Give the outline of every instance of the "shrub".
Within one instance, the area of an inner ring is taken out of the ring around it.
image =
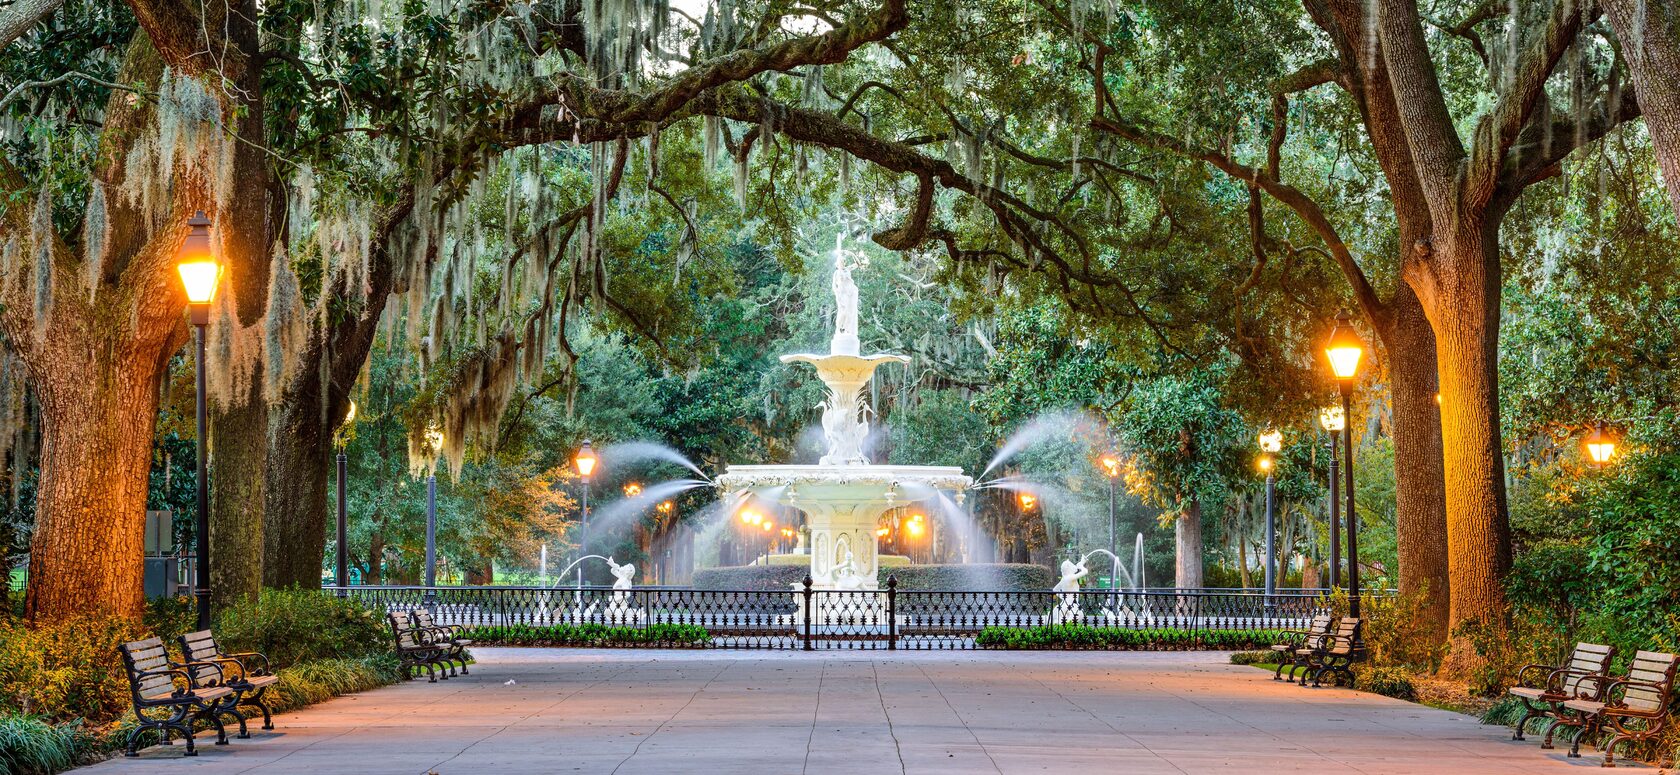
[[[645,644],[703,646],[712,642],[708,630],[696,625],[659,623],[641,627],[606,626],[597,624],[540,626],[526,625],[505,625],[473,627],[467,630],[462,636],[482,645],[537,646],[621,646]]]
[[[56,726],[38,717],[14,714],[0,714],[0,772],[9,775],[47,775],[74,767],[83,762],[94,747],[95,741],[83,729],[78,722]]]
[[[1274,663],[1279,657],[1271,651],[1242,651],[1231,654],[1230,662],[1235,665],[1253,665]]]
[[[388,652],[352,659],[320,659],[295,665],[278,671],[280,679],[267,693],[272,712],[283,712],[323,701],[332,697],[366,690],[402,681],[403,669],[397,658]]]
[[[696,570],[693,575],[692,586],[698,590],[756,591],[762,592],[769,591],[785,592],[790,590],[808,575],[808,568],[803,565],[756,565],[708,568]]]
[[[1409,701],[1417,701],[1417,692],[1405,670],[1395,667],[1371,666],[1355,672],[1355,687],[1361,690]]]
[[[880,570],[880,586],[885,587],[887,578],[891,576],[897,579],[897,589],[915,591],[1037,591],[1050,589],[1056,583],[1056,575],[1047,567],[1032,564],[999,563],[995,564],[954,564],[918,565]]]
[[[1080,624],[1062,624],[1029,628],[987,627],[975,637],[976,645],[983,648],[1020,649],[1213,650],[1244,650],[1267,646],[1277,641],[1280,632],[1273,630],[1243,631],[1211,630],[1191,630],[1176,628],[1119,629],[1094,627]]]
[[[0,713],[34,714],[56,723],[81,718],[97,723],[111,721],[126,711],[130,703],[128,686],[117,649],[120,644],[144,637],[142,628],[131,620],[103,615],[90,614],[27,628],[22,620],[0,620]]]
[[[256,602],[241,602],[221,612],[217,620],[216,632],[219,643],[228,651],[257,651],[267,656],[276,670],[310,660],[333,659],[354,659],[388,651],[389,632],[378,611],[356,600],[324,594],[317,590],[297,589],[284,590],[264,589]]]

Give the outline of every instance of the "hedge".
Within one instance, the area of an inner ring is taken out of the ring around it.
[[[1248,650],[1266,647],[1279,640],[1280,630],[1235,631],[1231,630],[1191,630],[1174,628],[1114,629],[1075,624],[1066,624],[1027,628],[987,627],[974,638],[976,645],[983,648],[1002,649],[1083,649],[1148,650]]]
[[[526,625],[502,625],[473,627],[464,631],[462,636],[479,645],[528,646],[633,646],[651,644],[666,646],[705,646],[711,642],[711,636],[707,630],[697,625],[658,623],[642,628],[593,624],[540,626]]]
[[[734,590],[768,592],[772,591],[783,592],[791,590],[795,584],[799,584],[809,573],[808,567],[801,565],[756,565],[752,566],[735,566],[698,569],[693,574],[692,587],[697,590]]]

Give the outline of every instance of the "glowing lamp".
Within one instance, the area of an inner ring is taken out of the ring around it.
[[[574,459],[574,464],[580,476],[587,481],[595,468],[598,461],[590,440],[585,439]]]
[[[908,524],[907,531],[912,538],[920,537],[923,533],[925,529],[923,523],[917,521],[913,521]]]
[[[1274,458],[1269,454],[1261,454],[1258,459],[1258,464],[1259,470],[1263,473],[1270,473],[1275,465]]]
[[[1019,497],[1020,504],[1023,510],[1031,510],[1035,507],[1037,500],[1035,496],[1023,492]]]
[[[1350,383],[1357,374],[1365,345],[1353,327],[1351,317],[1344,313],[1338,316],[1336,326],[1332,331],[1325,348],[1326,353],[1335,377],[1346,385]]]
[[[633,482],[624,486],[623,490],[626,497],[636,497],[642,493],[642,487],[638,484]]]
[[[1596,465],[1604,465],[1610,463],[1616,452],[1616,440],[1612,435],[1608,434],[1600,426],[1595,428],[1584,438],[1584,446],[1590,460]]]
[[[1333,406],[1322,409],[1319,414],[1319,422],[1324,429],[1329,432],[1337,432],[1343,430],[1345,426],[1345,416],[1340,406]]]
[[[1116,456],[1112,455],[1105,455],[1100,459],[1100,463],[1109,478],[1117,478],[1119,475],[1120,459]]]
[[[674,508],[674,502],[666,500],[660,503],[656,507],[659,512],[663,514],[670,514]]]
[[[763,521],[762,526],[765,531],[768,532],[772,531],[774,527],[774,523],[767,519]]]
[[[211,222],[202,211],[198,211],[188,222],[190,229],[178,252],[177,269],[188,301],[193,325],[204,325],[208,323],[209,315],[208,306],[213,299],[223,270],[212,254],[209,230]]]
[[[883,526],[878,528],[876,532],[876,536],[883,538],[887,536],[889,532],[888,528]]]
[[[1262,451],[1270,453],[1275,453],[1281,450],[1282,435],[1281,431],[1273,430],[1269,430],[1260,434],[1258,438],[1258,442]]]

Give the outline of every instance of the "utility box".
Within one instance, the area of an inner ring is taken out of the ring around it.
[[[181,564],[180,558],[174,555],[175,547],[172,514],[169,510],[146,511],[144,549],[143,592],[149,598],[173,596],[179,594],[181,586],[180,568]]]

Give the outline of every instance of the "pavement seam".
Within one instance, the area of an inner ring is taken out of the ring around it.
[[[1002,775],[1002,771],[990,752],[958,710],[954,707],[938,684],[929,676],[922,665],[916,664],[917,668],[929,684],[951,711],[953,715],[970,735],[980,749],[986,756],[996,772]]]
[[[889,734],[895,745],[895,753],[899,761],[901,774],[907,772],[904,761],[901,743],[897,736],[890,713],[887,709],[880,683],[878,667],[879,663],[872,659],[870,663],[872,672],[873,683],[877,694],[878,701],[887,724]]]
[[[690,696],[669,718],[659,724],[654,731],[643,737],[637,744],[630,754],[614,767],[612,774],[616,775],[620,768],[638,754],[643,744],[663,730],[672,721],[692,704],[697,697],[704,692],[725,672],[735,663],[726,661],[722,668],[694,692]]]
[[[807,746],[801,770],[802,774],[808,771],[811,749],[820,712],[823,685],[826,677],[827,661],[820,662],[819,680],[813,710],[811,730],[808,735]]]
[[[1087,708],[1064,695],[1059,691],[1051,687],[1035,675],[1031,679],[1040,686],[1063,701],[1089,716],[1100,723],[1114,733],[1130,741],[1174,769],[1182,773],[1186,771],[1133,736],[1118,728],[1108,721]]]

